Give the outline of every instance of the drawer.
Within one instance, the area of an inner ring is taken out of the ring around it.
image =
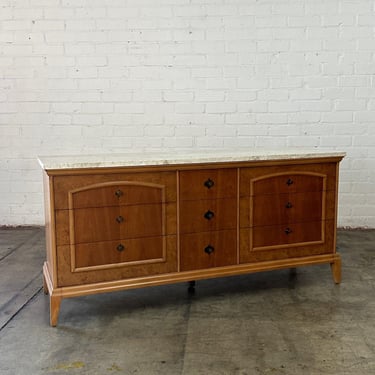
[[[322,241],[323,239],[323,228],[324,222],[320,221],[313,221],[315,222],[293,223],[286,225],[265,226],[252,228],[252,248],[255,250],[271,246],[280,246],[288,244],[307,243],[307,242]]]
[[[284,259],[302,257],[310,257],[315,255],[328,254],[332,254],[336,251],[335,246],[335,220],[328,220],[322,223],[310,223],[309,225],[311,230],[316,232],[314,236],[307,237],[294,240],[301,242],[289,243],[292,239],[286,240],[280,233],[280,229],[285,229],[284,227],[278,228],[273,228],[277,233],[278,239],[271,240],[273,230],[265,227],[263,234],[259,231],[255,232],[255,228],[240,229],[240,264],[258,262],[279,260]],[[308,229],[304,225],[304,230]],[[263,238],[258,238],[261,234]],[[269,237],[269,241],[264,240]],[[279,245],[278,241],[283,242]],[[321,231],[321,236],[318,232]]]
[[[258,196],[257,195],[269,194],[305,192],[320,192],[325,190],[324,177],[320,176],[302,174],[282,173],[284,174],[273,176],[266,176],[252,181],[250,195]]]
[[[311,221],[319,221],[333,218],[335,214],[335,195],[332,190],[331,192],[312,192],[285,194],[263,195],[240,199],[240,227],[244,227],[273,225]]]
[[[237,169],[210,169],[206,170],[192,170],[179,172],[179,184],[180,200],[188,200],[211,199],[234,197],[237,195]]]
[[[336,181],[336,164],[332,163],[327,164],[286,166],[255,168],[242,168],[240,174],[240,196],[294,193],[320,191],[335,191]]]
[[[56,219],[56,240],[58,245],[73,243],[86,243],[116,240],[122,238],[131,238],[157,236],[172,234],[176,233],[176,226],[177,212],[176,203],[169,203],[164,205],[160,204],[140,205],[112,207],[89,208],[70,210],[57,210],[55,215]]]
[[[237,221],[237,199],[234,198],[230,199],[205,200],[189,201],[180,201],[180,233],[186,233],[198,232],[227,229],[235,229]]]
[[[122,240],[120,243],[124,245],[124,250],[115,256],[119,243],[116,241],[110,241],[106,245],[102,244],[90,250],[91,245],[79,247],[70,245],[57,246],[57,283],[58,287],[82,285],[112,281],[118,281],[132,278],[170,273],[177,271],[177,240],[175,235],[167,236],[160,243],[160,237],[155,242],[155,238],[146,239],[145,245],[142,245],[141,241],[135,240]],[[109,252],[113,254],[106,255],[105,252]],[[77,262],[82,268],[77,268]],[[156,244],[151,244],[153,240]],[[149,251],[149,255],[145,254]],[[77,258],[76,254],[78,250]]]
[[[102,173],[99,169],[96,174],[94,170],[90,175],[61,175],[53,177],[53,192],[55,197],[54,202],[55,209],[60,209],[94,207],[128,204],[145,204],[157,202],[175,202],[177,197],[176,186],[176,172],[112,173]]]
[[[84,189],[72,193],[71,202],[71,209],[80,208],[100,207],[107,206],[132,205],[161,203],[165,200],[163,188],[150,185],[145,185],[138,183],[129,183],[117,184],[102,184],[84,188]]]
[[[236,230],[226,230],[224,231],[217,231],[193,234],[185,234],[180,236],[180,270],[183,271],[233,265],[237,263],[237,234]]]
[[[138,239],[121,239],[117,241],[111,241],[79,244],[75,245],[75,269],[107,265],[122,264],[150,261],[163,261],[165,257],[163,242],[165,239],[163,236]]]

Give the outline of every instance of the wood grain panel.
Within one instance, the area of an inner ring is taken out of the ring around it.
[[[136,182],[121,183],[123,184],[114,183],[94,185],[86,188],[73,194],[72,209],[79,208],[101,207],[106,206],[131,205],[146,204],[158,203],[163,201],[163,195],[162,186],[146,185]]]
[[[227,229],[235,229],[237,225],[237,200],[235,198],[231,199],[203,200],[191,201],[180,201],[180,233],[188,233],[209,231]]]
[[[98,241],[111,240],[123,238],[133,238],[140,237],[159,236],[163,235],[163,213],[161,204],[155,204],[153,205],[140,205],[132,206],[110,207],[79,209],[74,210],[73,214],[74,220],[75,243],[97,242]],[[116,222],[120,217],[124,221]]]
[[[165,255],[164,242],[165,238],[161,237],[148,237],[150,238],[134,239],[121,239],[118,241],[113,241],[89,243],[75,245],[75,269],[85,268],[89,268],[97,266],[106,266],[106,268],[121,264],[126,265],[142,262],[159,262],[165,260]]]
[[[54,201],[56,209],[65,209],[69,208],[69,192],[70,192],[97,184],[118,184],[122,185],[126,183],[130,183],[139,184],[143,183],[159,185],[165,189],[165,202],[175,202],[177,198],[176,179],[176,172],[162,172],[132,173],[106,173],[106,174],[95,171],[97,172],[90,175],[85,174],[83,175],[60,175],[54,177],[54,190],[55,192]],[[136,199],[136,194],[132,196]]]
[[[254,180],[251,192],[251,195],[258,196],[256,195],[271,194],[295,193],[304,192],[320,192],[326,189],[323,184],[324,180],[322,176],[304,174],[288,173],[284,173],[273,176],[265,176],[259,179]]]
[[[262,195],[254,196],[252,201],[253,217],[252,226],[259,226],[283,224],[304,222],[309,221],[319,221],[323,220],[323,195],[321,191],[317,191],[315,192],[309,192],[290,194],[284,194]]]
[[[177,207],[176,203],[168,203],[163,206],[157,205],[110,207],[94,208],[71,210],[57,210],[55,214],[57,223],[56,238],[57,245],[62,245],[72,243],[107,241],[123,238],[143,237],[176,234],[177,228]],[[121,215],[125,221],[119,223],[115,220]]]
[[[81,272],[79,269],[74,272],[72,270],[72,266],[71,249],[70,245],[57,246],[57,262],[59,271],[57,280],[59,287],[78,285],[85,285],[95,283],[119,280],[124,280],[132,278],[150,275],[157,275],[169,273],[177,271],[177,245],[176,236],[166,236],[166,249],[165,260],[156,260],[153,262],[143,262],[139,264],[125,264],[120,263],[110,265],[106,268],[98,269],[94,267],[90,270],[83,269]]]
[[[281,166],[258,167],[250,168],[241,168],[240,173],[240,197],[262,194],[272,194],[277,193],[279,194],[292,192],[313,191],[321,190],[321,180],[315,180],[314,175],[317,176],[325,177],[325,190],[330,191],[335,191],[336,185],[336,163],[326,163],[322,164],[289,165]],[[287,184],[289,177],[294,182],[289,185]],[[252,187],[256,180],[257,186]]]
[[[227,230],[225,231],[218,231],[181,235],[180,240],[180,267],[181,271],[224,266],[236,264],[237,260],[237,235],[235,230]],[[206,247],[212,246],[211,253],[207,253]]]
[[[205,170],[199,170],[183,171],[179,172],[179,178],[180,200],[186,200],[216,199],[221,198],[236,197],[237,193],[237,169],[209,169]]]
[[[255,248],[254,247],[252,232],[252,228],[242,229],[240,231],[240,263],[247,263],[285,259],[297,257],[320,255],[321,254],[334,254],[336,250],[335,247],[335,224],[334,220],[328,220],[323,223],[323,230],[324,236],[323,241],[300,242],[292,244],[293,243],[278,244],[271,246],[267,246]]]
[[[313,221],[315,222],[294,223],[290,223],[286,225],[262,226],[252,228],[252,238],[253,250],[260,248],[279,245],[289,245],[306,242],[323,241],[322,221]]]

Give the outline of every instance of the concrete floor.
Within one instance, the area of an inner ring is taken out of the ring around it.
[[[189,297],[185,284],[180,284],[63,300],[57,329],[50,327],[48,298],[43,294],[41,269],[44,258],[44,228],[0,229],[0,375],[66,374],[209,375],[255,375],[259,374],[284,375],[318,375],[323,374],[348,375],[375,374],[375,231],[338,231],[338,246],[343,262],[343,282],[338,286],[333,283],[328,265],[299,268],[295,276],[287,270],[261,273],[223,279],[198,282],[195,295]]]

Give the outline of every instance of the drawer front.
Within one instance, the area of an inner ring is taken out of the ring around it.
[[[265,226],[252,228],[252,242],[253,250],[266,247],[290,244],[304,243],[308,242],[321,241],[323,240],[323,226],[324,222],[318,221],[313,221],[315,222],[296,223],[285,225]]]
[[[177,210],[176,203],[158,204],[111,207],[91,208],[68,210],[57,210],[55,215],[56,221],[56,239],[57,245],[80,243],[88,243],[104,241],[109,241],[127,238],[137,238],[175,234],[177,230]]]
[[[327,254],[332,254],[336,251],[335,246],[335,220],[328,220],[322,223],[320,222],[306,223],[303,228],[296,226],[289,227],[295,232],[287,234],[284,232],[288,227],[281,226],[273,227],[245,228],[240,230],[240,242],[239,246],[240,254],[240,263],[248,263],[277,260],[300,257]],[[311,230],[312,234],[308,234],[308,230]],[[307,232],[303,236],[302,232]]]
[[[209,231],[227,229],[235,229],[237,221],[237,200],[235,198],[231,199],[203,200],[191,201],[180,201],[180,233],[186,233],[202,232]]]
[[[192,234],[185,234],[180,236],[180,267],[181,271],[200,269],[233,265],[237,263],[237,237],[236,230],[228,230],[224,231],[217,231]]]
[[[240,196],[244,197],[248,196],[270,194],[299,193],[299,192],[328,191],[335,191],[336,185],[336,163],[325,163],[323,164],[314,164],[283,166],[267,167],[247,168],[242,168],[240,172]]]
[[[150,238],[134,239],[89,243],[75,245],[75,269],[99,266],[111,266],[115,264],[119,265],[120,264],[126,265],[132,263],[152,261],[163,261],[165,258],[163,242],[166,239],[163,237],[148,237]]]
[[[329,192],[313,192],[284,194],[262,195],[246,198],[241,198],[240,203],[240,227],[245,227],[274,225],[312,221],[320,221],[334,218],[335,210],[335,193],[331,191]]]
[[[324,176],[318,176],[305,174],[287,173],[282,173],[284,174],[274,176],[262,177],[261,179],[255,180],[252,183],[250,194],[255,196],[259,195],[268,194],[296,193],[301,192],[320,192],[325,190],[324,181]]]
[[[98,186],[95,185],[73,193],[71,207],[72,209],[81,208],[87,208],[108,206],[129,205],[135,205],[159,203],[163,201],[163,188],[150,185],[144,185],[140,183],[125,182],[122,184],[101,184]]]
[[[60,209],[111,206],[112,205],[141,204],[145,204],[163,201],[168,202],[175,202],[177,197],[176,186],[176,172],[112,173],[101,173],[99,169],[96,175],[94,170],[91,175],[66,175],[53,177],[54,203],[55,209]]]
[[[237,169],[209,169],[207,170],[199,170],[183,171],[179,172],[179,184],[180,200],[190,200],[211,199],[237,197]]]
[[[123,206],[119,209],[110,207],[108,208],[78,209],[74,210],[74,216],[75,238],[76,243],[92,242],[122,238],[130,238],[154,236],[163,235],[162,228],[162,222],[163,218],[162,211],[162,204],[156,205]]]
[[[58,268],[57,277],[57,281],[58,287],[70,286],[121,280],[151,275],[156,275],[169,273],[177,271],[177,244],[176,235],[164,237],[162,240],[153,238],[148,239],[143,243],[139,240],[120,241],[120,242],[115,241],[90,248],[90,244],[79,246],[67,245],[57,246],[57,264]],[[119,244],[125,246],[122,251],[116,250]]]

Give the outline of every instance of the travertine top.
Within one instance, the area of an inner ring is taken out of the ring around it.
[[[255,150],[211,150],[207,151],[201,150],[195,150],[179,152],[178,150],[167,153],[162,152],[158,153],[128,153],[116,154],[76,155],[42,156],[38,158],[41,167],[46,170],[70,169],[87,168],[116,167],[146,166],[189,164],[224,162],[240,162],[266,160],[282,160],[308,158],[341,157],[345,156],[345,152],[331,151],[324,151],[316,149],[290,149],[266,150],[257,149]]]

